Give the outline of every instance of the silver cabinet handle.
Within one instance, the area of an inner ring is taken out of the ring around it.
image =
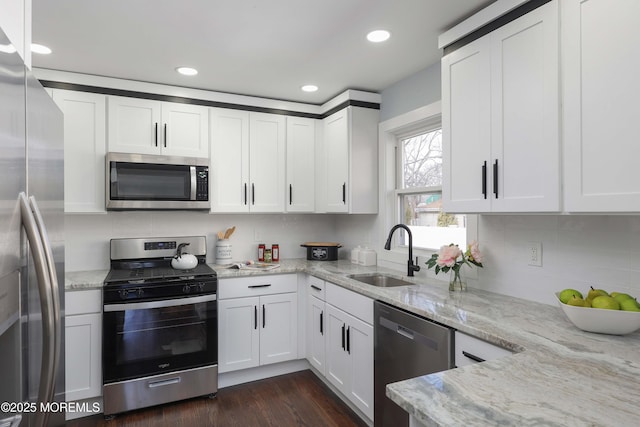
[[[38,285],[42,316],[42,334],[43,346],[40,381],[38,396],[38,403],[46,403],[52,401],[54,392],[55,356],[55,327],[50,278],[44,249],[33,213],[30,207],[25,194],[21,191],[19,198],[22,222],[26,232],[34,263]],[[48,411],[39,411],[36,413],[35,426],[47,426]]]

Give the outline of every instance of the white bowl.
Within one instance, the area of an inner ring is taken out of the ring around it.
[[[599,309],[595,308],[573,306],[562,303],[559,299],[559,292],[554,293],[558,299],[558,303],[569,320],[578,328],[585,331],[604,334],[623,335],[628,334],[640,329],[640,312],[636,312],[619,310]]]

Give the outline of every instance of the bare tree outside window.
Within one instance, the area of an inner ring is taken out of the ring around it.
[[[441,203],[442,169],[442,129],[433,129],[420,134],[399,140],[399,148],[401,149],[400,180],[398,191],[405,224],[411,227],[415,246],[435,249],[452,242],[460,244],[462,248],[466,243],[466,219],[464,215],[451,215],[442,211]]]

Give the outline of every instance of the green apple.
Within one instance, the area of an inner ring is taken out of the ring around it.
[[[621,310],[626,311],[631,311],[640,312],[640,307],[638,307],[638,304],[636,300],[632,298],[628,298],[620,302],[620,306]]]
[[[613,298],[607,295],[603,295],[597,296],[592,300],[592,307],[594,308],[603,309],[620,310],[620,303]]]
[[[559,298],[562,303],[567,304],[568,302],[574,295],[579,298],[583,298],[583,295],[578,291],[574,289],[568,288],[569,289],[565,289],[559,293]]]

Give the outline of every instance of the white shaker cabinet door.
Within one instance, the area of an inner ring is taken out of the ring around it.
[[[143,154],[160,154],[162,142],[161,109],[161,101],[115,96],[108,96],[108,151]]]
[[[218,333],[219,369],[220,373],[260,366],[260,329],[258,312],[260,301],[260,297],[247,297],[222,300],[218,300]]]
[[[492,180],[497,180],[492,199],[492,212],[529,212],[544,211],[551,212],[560,210],[560,153],[559,44],[558,2],[551,2],[540,7],[494,31],[491,35],[492,64],[491,85],[491,154],[492,174],[497,170],[497,176],[492,176]]]
[[[307,358],[310,364],[323,375],[325,375],[325,351],[326,317],[326,309],[325,302],[309,294],[307,308]]]
[[[287,175],[286,192],[286,212],[313,212],[315,208],[315,161],[316,119],[293,117],[287,117],[286,148],[287,155],[286,164]]]
[[[636,0],[591,0],[587,1],[563,0],[561,4],[562,28],[562,71],[564,172],[565,194],[565,210],[569,212],[640,212],[640,170],[638,163],[640,148],[638,141],[638,118],[640,114],[640,86],[637,79],[640,74],[640,28],[637,23],[640,12],[640,3]]]
[[[102,314],[98,313],[88,314],[65,316],[65,375],[66,401],[72,401],[102,396]]]
[[[443,57],[442,62],[442,118],[443,140],[443,209],[447,212],[486,212],[490,210],[491,198],[490,123],[491,114],[490,109],[490,47],[489,38],[485,36]]]
[[[286,157],[285,148],[285,135],[286,129],[284,116],[274,114],[258,113],[250,113],[249,145],[250,195],[250,211],[255,212],[284,212],[285,196],[285,161]]]
[[[211,108],[210,112],[211,134],[210,180],[210,195],[212,212],[249,212],[249,113],[245,111]]]
[[[286,293],[284,294],[267,295],[260,297],[260,302],[262,313],[260,340],[260,364],[263,365],[297,359],[297,338],[298,334],[297,321],[297,293]]]
[[[105,213],[105,165],[106,143],[106,95],[55,89],[52,92],[53,99],[62,111],[64,115],[64,189],[65,193],[64,202],[64,212],[69,213]]]
[[[207,107],[187,104],[164,102],[162,106],[162,154],[175,156],[209,158],[209,120]]]
[[[348,192],[352,190],[349,186],[349,110],[345,108],[324,119],[324,128],[325,166],[324,174],[326,197],[326,211],[338,213],[343,212],[348,212],[348,206],[347,202]]]

